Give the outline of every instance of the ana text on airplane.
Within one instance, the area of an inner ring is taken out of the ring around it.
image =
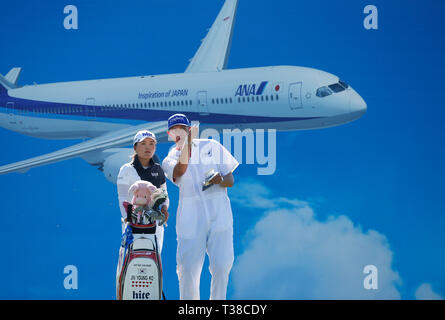
[[[242,96],[257,95],[261,95],[263,92],[268,82],[266,81],[262,81],[256,88],[256,84],[245,84],[239,85],[236,91],[235,96]],[[257,90],[255,89],[258,88]]]

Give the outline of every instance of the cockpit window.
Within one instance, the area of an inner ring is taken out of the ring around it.
[[[341,80],[339,80],[339,84],[341,85],[346,89],[350,86],[345,82]]]
[[[317,89],[316,95],[319,97],[325,97],[330,95],[333,93],[337,93],[343,91],[349,87],[349,85],[343,81],[341,80],[338,81],[340,82],[325,86],[321,87]]]
[[[321,98],[324,97],[328,96],[332,94],[332,92],[328,87],[324,86],[319,88],[318,87],[316,94],[316,96],[321,97]]]
[[[334,83],[336,84],[329,85],[329,88],[336,93],[340,92],[345,90],[345,88],[341,85],[338,83]]]

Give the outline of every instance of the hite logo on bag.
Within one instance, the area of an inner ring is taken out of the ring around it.
[[[149,299],[150,293],[148,292],[144,292],[140,291],[138,292],[132,291],[133,297],[133,299]]]

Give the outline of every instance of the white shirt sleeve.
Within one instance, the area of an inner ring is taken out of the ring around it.
[[[122,219],[126,219],[127,215],[125,208],[123,206],[123,202],[125,201],[130,202],[129,196],[128,192],[131,185],[131,180],[130,171],[128,167],[124,165],[120,169],[117,180],[117,186],[118,196],[119,206],[121,213]]]
[[[220,160],[218,164],[218,171],[222,174],[220,175],[224,176],[232,172],[238,167],[239,163],[231,154],[226,148],[217,141],[213,140],[219,147],[219,152]]]
[[[176,181],[173,180],[173,172],[175,167],[178,162],[178,157],[176,157],[176,155],[175,151],[171,151],[163,161],[162,164],[162,169],[163,169],[166,176],[170,181],[179,186],[180,179],[176,179]]]

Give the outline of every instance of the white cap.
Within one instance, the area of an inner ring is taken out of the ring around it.
[[[149,138],[157,142],[155,134],[150,131],[146,130],[142,130],[138,132],[137,132],[136,136],[135,134],[133,145],[134,145],[139,142],[143,141],[144,139]]]

